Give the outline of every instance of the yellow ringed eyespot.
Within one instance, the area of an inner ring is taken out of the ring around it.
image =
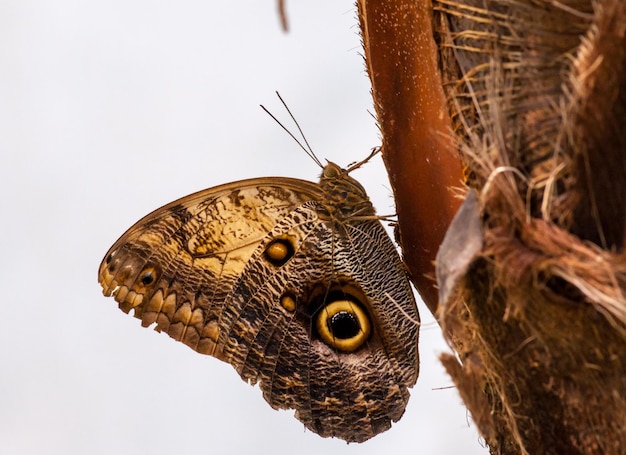
[[[370,335],[371,329],[371,323],[364,309],[358,304],[351,300],[344,299],[342,300],[336,300],[321,308],[316,319],[316,328],[319,335],[324,342],[330,346],[344,352],[353,352],[363,345]]]
[[[265,257],[268,262],[276,267],[279,267],[285,264],[294,254],[294,247],[291,239],[285,238],[276,238],[269,243],[265,249],[264,254]]]

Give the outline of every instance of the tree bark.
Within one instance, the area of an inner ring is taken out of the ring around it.
[[[626,136],[621,130],[626,123],[626,2],[619,0],[435,0],[358,0],[359,16],[372,92],[383,138],[383,152],[396,198],[401,245],[412,279],[458,355],[441,357],[493,454],[626,454],[626,258],[623,252],[626,220]],[[469,193],[455,221],[451,220],[459,205],[450,188],[458,186],[463,176]],[[433,279],[435,255],[443,241],[437,262],[438,289]]]

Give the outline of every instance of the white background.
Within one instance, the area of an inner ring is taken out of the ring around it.
[[[141,328],[139,321],[119,311],[113,299],[103,297],[97,282],[97,267],[107,249],[125,229],[150,210],[196,190],[247,177],[281,175],[316,180],[320,170],[258,106],[262,102],[283,120],[287,118],[273,92],[282,92],[318,155],[344,165],[363,158],[379,143],[361,51],[353,0],[288,1],[291,33],[281,33],[274,0],[225,2],[192,0],[166,1],[129,0],[83,1],[3,0],[0,4],[0,174],[1,205],[0,268],[0,452],[4,454],[200,454],[204,453],[343,454],[395,453],[412,454],[486,454],[462,404],[436,357],[447,348],[427,309],[422,305],[421,375],[403,419],[387,432],[362,445],[321,438],[307,431],[288,411],[274,412],[264,401],[259,390],[246,385],[229,365],[199,354],[161,334]],[[379,157],[354,174],[370,193],[380,214],[393,213],[393,202]]]

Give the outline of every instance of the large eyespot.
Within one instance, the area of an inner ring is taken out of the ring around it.
[[[292,237],[282,237],[272,240],[265,249],[264,254],[265,257],[268,262],[276,267],[279,267],[283,265],[293,256],[295,251]]]
[[[371,323],[364,309],[354,301],[345,299],[333,301],[320,309],[317,315],[316,322],[316,328],[319,335],[324,342],[330,346],[344,352],[353,352],[363,345],[370,335],[371,329]]]

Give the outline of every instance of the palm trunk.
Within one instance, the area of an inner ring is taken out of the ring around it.
[[[626,453],[626,259],[623,253],[626,218],[626,86],[626,3],[621,0],[436,0],[358,0],[359,16],[374,101],[383,138],[384,156],[396,197],[400,237],[406,262],[416,286],[458,355],[441,357],[493,454]],[[460,186],[463,177],[468,197],[453,223],[452,219],[459,205],[451,188]],[[447,229],[448,233],[437,260],[438,289],[434,280],[436,255]]]

